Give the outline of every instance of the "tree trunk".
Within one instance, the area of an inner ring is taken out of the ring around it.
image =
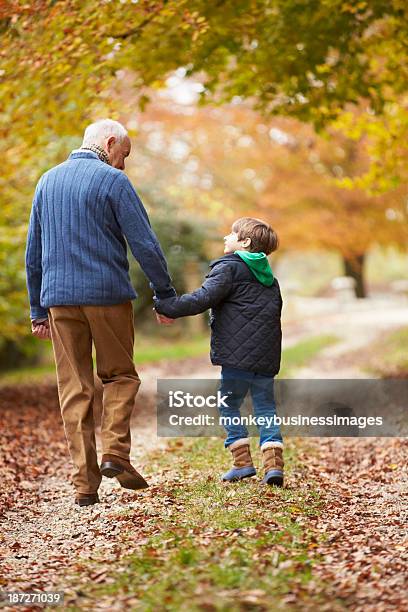
[[[355,294],[357,298],[363,298],[367,297],[365,284],[364,277],[364,270],[365,254],[364,254],[349,258],[343,257],[344,269],[345,275],[351,277],[355,280]]]

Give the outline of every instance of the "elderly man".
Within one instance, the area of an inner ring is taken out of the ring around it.
[[[76,491],[75,503],[83,507],[99,502],[97,491],[103,475],[117,478],[123,488],[137,489],[149,486],[130,463],[130,419],[140,381],[133,362],[134,333],[132,301],[137,295],[129,279],[126,239],[134,256],[141,266],[158,299],[175,295],[164,256],[142,203],[124,171],[125,161],[131,150],[130,140],[124,127],[118,122],[107,119],[89,125],[85,131],[82,147],[72,152],[66,161],[46,172],[37,184],[31,212],[26,249],[26,271],[33,335],[43,339],[51,337],[56,365],[59,399],[67,442],[74,467],[73,481]],[[103,410],[101,432],[103,456],[100,469],[97,460],[93,414],[94,384],[92,353],[92,340],[95,346],[97,373],[103,384]],[[159,324],[171,321],[157,315]]]

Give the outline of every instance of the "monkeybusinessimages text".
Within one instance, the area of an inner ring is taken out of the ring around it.
[[[179,390],[168,392],[168,408],[172,409],[187,408],[206,409],[218,408],[221,413],[217,416],[204,413],[184,415],[176,412],[168,415],[168,422],[170,426],[197,427],[241,425],[262,427],[285,426],[307,427],[324,426],[340,427],[348,426],[363,429],[369,426],[383,426],[383,420],[382,416],[371,416],[339,415],[335,414],[319,416],[311,415],[294,414],[283,416],[276,415],[268,416],[245,415],[235,416],[222,414],[222,410],[228,410],[228,395],[222,395],[219,390],[215,395],[202,395]]]

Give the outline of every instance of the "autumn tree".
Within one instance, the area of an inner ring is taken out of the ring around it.
[[[368,166],[367,153],[362,141],[355,141],[345,138],[343,134],[332,131],[326,139],[310,133],[309,127],[299,126],[285,126],[280,139],[286,134],[287,141],[274,163],[274,172],[261,198],[260,207],[269,210],[273,220],[284,229],[284,242],[299,250],[317,247],[324,250],[336,250],[342,257],[345,275],[354,277],[356,297],[365,297],[364,265],[367,253],[375,245],[387,246],[392,245],[404,250],[408,241],[407,223],[408,219],[403,188],[396,189],[385,194],[370,194],[353,184],[348,188],[341,187],[343,176],[356,177]]]
[[[400,188],[381,195],[371,195],[361,188],[341,188],[342,179],[359,175],[369,166],[364,141],[355,142],[334,130],[324,139],[310,127],[293,119],[274,119],[269,122],[243,104],[225,105],[221,108],[191,108],[186,113],[181,106],[169,105],[167,98],[160,98],[141,116],[134,172],[141,177],[157,176],[155,188],[180,199],[185,207],[220,221],[220,231],[227,230],[229,223],[238,215],[250,214],[268,219],[281,235],[282,250],[305,250],[317,249],[337,251],[343,259],[345,274],[356,279],[356,296],[365,297],[364,264],[367,253],[373,245],[393,245],[405,249],[408,238],[404,189]]]
[[[364,110],[359,126],[344,126],[345,129],[363,130],[371,124],[373,154],[388,160],[384,167],[374,159],[373,174],[365,176],[365,189],[372,185],[384,190],[395,183],[404,168],[403,138],[407,131],[406,95],[407,71],[406,55],[407,5],[401,0],[376,0],[353,3],[342,0],[218,0],[212,3],[201,0],[103,0],[99,3],[92,0],[3,0],[0,4],[0,146],[2,161],[2,178],[0,184],[0,259],[10,267],[0,280],[3,300],[0,306],[2,333],[11,336],[22,329],[23,314],[17,315],[24,300],[23,265],[23,245],[33,185],[43,170],[61,160],[60,143],[76,141],[89,121],[103,114],[118,118],[123,110],[123,99],[115,93],[130,74],[133,89],[128,93],[128,105],[144,107],[152,91],[162,87],[171,71],[182,68],[186,76],[197,75],[201,84],[200,101],[221,105],[234,101],[245,100],[264,116],[287,115],[322,127],[334,120],[340,120],[343,109],[356,105]]]
[[[128,70],[134,74],[134,91],[141,104],[145,102],[149,88],[161,87],[169,72],[184,65],[187,75],[201,74],[203,85],[201,100],[222,104],[238,97],[250,100],[253,107],[265,114],[286,114],[321,126],[336,117],[349,104],[364,102],[367,111],[381,115],[388,104],[397,102],[406,92],[407,76],[406,45],[408,7],[402,0],[380,0],[349,2],[342,0],[218,0],[212,3],[201,0],[143,0],[139,2],[120,0],[96,2],[92,0],[37,0],[32,3],[9,0],[1,4],[0,112],[5,120],[2,126],[13,125],[30,145],[38,142],[37,136],[50,128],[56,135],[71,134],[91,116],[98,96],[108,102],[110,86]]]

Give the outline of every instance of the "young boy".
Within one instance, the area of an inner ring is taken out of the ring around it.
[[[272,424],[276,410],[273,391],[274,377],[280,369],[281,351],[281,318],[282,300],[279,285],[269,265],[267,256],[278,248],[278,237],[270,225],[258,219],[245,217],[234,222],[231,233],[224,237],[224,256],[210,263],[210,270],[203,285],[192,293],[161,300],[155,300],[155,308],[158,313],[174,319],[182,316],[195,315],[211,308],[211,360],[214,365],[221,365],[221,393],[228,396],[228,408],[220,408],[222,417],[240,417],[240,407],[247,393],[251,393],[255,416],[260,434],[260,446],[262,451],[264,471],[264,483],[283,486],[283,444],[279,427]],[[234,460],[232,469],[223,475],[222,479],[226,481],[236,481],[256,474],[250,451],[248,432],[243,424],[232,424],[236,419],[229,424],[227,418],[225,447],[231,451]]]

